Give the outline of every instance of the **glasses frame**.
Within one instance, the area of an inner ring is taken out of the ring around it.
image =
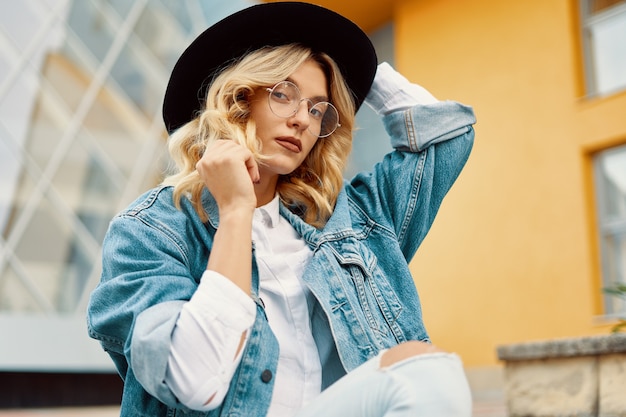
[[[339,113],[336,107],[331,103],[327,101],[314,102],[308,98],[303,98],[299,88],[296,84],[287,80],[276,83],[273,87],[264,88],[268,93],[268,104],[272,113],[278,117],[286,119],[293,117],[298,111],[301,102],[305,100],[312,104],[309,109],[307,105],[309,117],[312,109],[319,104],[323,104],[333,109],[337,116],[337,121],[335,127],[327,134],[323,135],[319,134],[317,135],[308,128],[307,129],[311,134],[315,135],[319,138],[326,138],[333,134],[341,125],[339,121]],[[286,84],[292,86],[297,93],[297,99],[293,101],[297,102],[291,114],[285,116],[277,113],[272,106],[272,95],[275,89],[282,84]]]

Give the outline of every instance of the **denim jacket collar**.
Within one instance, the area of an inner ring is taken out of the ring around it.
[[[333,215],[322,229],[318,229],[304,222],[301,218],[286,207],[283,202],[279,200],[279,211],[281,216],[288,220],[295,229],[304,239],[313,250],[323,241],[333,240],[347,237],[354,234],[352,227],[350,212],[348,209],[349,201],[343,188],[338,197]],[[203,206],[207,213],[208,217],[208,224],[216,230],[219,225],[219,212],[217,204],[213,196],[205,188],[202,195]]]

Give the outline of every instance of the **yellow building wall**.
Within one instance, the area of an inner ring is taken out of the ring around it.
[[[532,340],[608,333],[608,325],[600,325],[595,317],[601,313],[600,283],[590,162],[591,153],[610,144],[626,143],[626,93],[602,99],[585,99],[584,94],[577,1],[562,0],[511,2],[496,0],[417,0],[397,3],[394,13],[397,67],[411,79],[428,87],[439,99],[455,99],[473,105],[477,115],[475,149],[465,170],[444,203],[432,231],[411,265],[423,302],[426,321],[434,342],[461,353],[467,366],[496,364],[496,345]]]
[[[477,117],[475,148],[463,173],[447,197],[430,233],[410,265],[422,299],[425,320],[434,343],[460,354],[468,368],[497,365],[496,349],[498,345],[536,340],[608,333],[611,325],[598,319],[602,311],[590,157],[595,151],[626,142],[626,91],[604,98],[585,98],[580,30],[577,0],[530,0],[519,2],[496,0],[414,0],[375,2],[375,7],[358,0],[317,1],[352,18],[368,31],[379,23],[381,2],[388,6],[394,25],[396,67],[411,80],[422,84],[440,99],[454,99],[474,106]],[[369,19],[359,18],[369,9]]]

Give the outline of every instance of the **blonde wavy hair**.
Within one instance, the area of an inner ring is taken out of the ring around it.
[[[343,171],[352,146],[355,109],[351,94],[336,64],[327,54],[314,53],[308,48],[295,44],[275,47],[267,47],[248,53],[220,73],[211,83],[206,96],[206,105],[197,117],[176,130],[169,138],[169,152],[176,165],[176,172],[166,177],[162,184],[174,186],[174,203],[179,209],[181,198],[188,198],[203,221],[207,221],[208,217],[202,205],[202,195],[205,185],[195,168],[207,145],[213,141],[226,138],[249,148],[258,162],[262,164],[265,158],[256,134],[256,125],[250,117],[249,102],[253,95],[263,87],[269,87],[288,78],[306,60],[313,60],[318,63],[324,72],[328,83],[329,99],[337,108],[341,125],[328,137],[319,139],[302,164],[293,173],[279,177],[277,192],[283,203],[308,223],[319,228],[324,226],[331,215],[343,183]]]

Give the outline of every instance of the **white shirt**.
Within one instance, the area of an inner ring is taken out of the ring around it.
[[[321,366],[317,349],[310,327],[310,307],[315,299],[301,279],[304,269],[312,254],[310,249],[293,228],[288,221],[279,215],[279,201],[277,196],[268,204],[255,210],[252,227],[252,235],[259,275],[259,296],[263,301],[270,326],[279,342],[280,354],[268,416],[275,417],[292,416],[321,392]],[[194,296],[183,308],[172,337],[172,346],[165,381],[181,402],[191,408],[205,410],[215,409],[222,401],[242,355],[234,356],[242,333],[250,330],[254,321],[256,307],[252,300],[227,278],[213,271],[206,271]],[[210,404],[205,402],[215,394]]]

